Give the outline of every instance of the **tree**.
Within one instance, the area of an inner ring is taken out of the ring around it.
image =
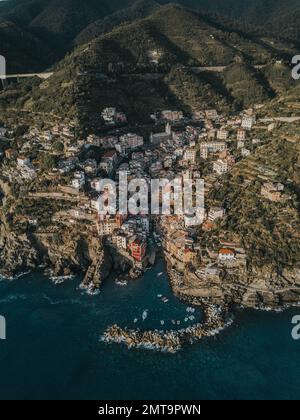
[[[51,170],[54,166],[55,168],[56,163],[56,159],[51,155],[46,154],[42,157],[41,162],[41,168],[44,170]]]
[[[61,141],[57,140],[53,145],[54,150],[57,152],[59,152],[59,153],[64,151],[64,145]]]

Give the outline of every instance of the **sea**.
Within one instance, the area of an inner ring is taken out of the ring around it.
[[[218,335],[184,347],[179,353],[171,354],[139,349],[129,349],[123,345],[102,343],[100,338],[106,328],[114,324],[141,329],[174,329],[193,324],[201,319],[201,313],[197,311],[191,315],[187,306],[173,296],[168,282],[164,262],[159,262],[140,279],[132,281],[126,286],[116,284],[114,278],[108,278],[103,284],[100,294],[92,296],[79,289],[80,278],[67,279],[59,284],[40,272],[32,273],[11,281],[0,280],[0,315],[6,318],[6,340],[0,340],[0,399],[45,400],[184,400],[203,399],[207,400],[268,399],[300,399],[300,342],[292,339],[292,319],[300,310],[292,309],[279,313],[260,311],[239,310],[235,312],[233,324]],[[143,322],[144,311],[149,315]],[[196,319],[187,319],[193,315]]]

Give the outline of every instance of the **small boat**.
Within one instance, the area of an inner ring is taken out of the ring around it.
[[[145,310],[142,315],[142,320],[145,321],[147,319],[148,315],[148,310]]]
[[[135,325],[138,321],[138,318],[135,318],[134,321]]]
[[[195,313],[195,308],[189,307],[188,309],[187,307],[187,312],[191,313]]]
[[[162,298],[164,296],[160,294],[157,295],[158,298]]]
[[[115,283],[120,286],[127,286],[128,284],[129,283],[125,280],[116,280],[116,282]]]
[[[177,321],[177,325],[181,325],[181,321]]]
[[[165,325],[165,321],[162,320],[160,321],[161,325]]]
[[[168,303],[169,301],[169,299],[165,297],[162,298],[163,303]]]
[[[163,272],[159,272],[161,273],[158,273],[157,277],[161,277],[163,274]]]

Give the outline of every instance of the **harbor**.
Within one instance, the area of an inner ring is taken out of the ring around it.
[[[170,337],[168,343],[165,337],[159,345],[166,350],[129,349],[123,344],[110,345],[99,340],[109,326],[117,325],[122,329],[146,331],[163,331],[155,337],[160,339],[169,331],[179,331],[206,322],[198,305],[184,304],[174,296],[169,286],[163,265],[159,262],[154,268],[148,271],[137,281],[130,281],[126,287],[118,286],[112,278],[104,282],[99,295],[93,296],[77,289],[82,279],[65,279],[64,283],[55,282],[39,273],[32,273],[10,282],[0,280],[0,297],[1,313],[7,319],[7,340],[2,342],[0,348],[1,371],[0,384],[3,398],[16,397],[20,398],[59,399],[99,398],[99,392],[103,399],[142,399],[185,399],[246,398],[250,396],[254,398],[297,398],[299,391],[299,341],[291,340],[291,318],[299,312],[293,308],[281,313],[254,311],[239,311],[235,313],[234,324],[219,334],[213,329],[228,323],[223,323],[211,327],[200,340],[192,333],[177,341]],[[169,303],[163,303],[158,295],[169,298]],[[143,322],[142,315],[147,308],[149,314]],[[186,322],[185,317],[195,316],[195,320]],[[146,337],[151,346],[154,340],[152,336]],[[168,351],[172,345],[175,353]],[[26,339],[30,330],[30,340]],[[190,345],[188,340],[192,340],[194,344]],[[77,387],[69,386],[75,382]],[[161,319],[166,323],[161,326]],[[292,386],[285,387],[287,382]]]
[[[114,343],[126,345],[130,349],[134,348],[141,349],[153,350],[171,353],[175,353],[180,350],[187,344],[192,344],[203,338],[215,335],[231,324],[232,320],[227,315],[221,308],[213,305],[207,305],[204,310],[204,322],[200,323],[178,330],[161,331],[157,330],[153,330],[143,331],[139,329],[134,329],[122,328],[117,325],[114,325],[108,328],[101,337],[101,341],[109,344]]]

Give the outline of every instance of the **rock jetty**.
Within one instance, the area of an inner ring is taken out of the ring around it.
[[[101,341],[111,344],[112,343],[123,344],[132,350],[132,348],[152,350],[171,353],[175,353],[182,349],[185,344],[189,343],[191,344],[205,337],[209,337],[218,333],[226,327],[229,323],[227,316],[221,308],[214,305],[210,305],[205,308],[205,322],[196,324],[192,326],[179,330],[161,331],[155,330],[143,331],[139,329],[134,329],[122,328],[118,325],[114,325],[108,328],[101,337]]]

